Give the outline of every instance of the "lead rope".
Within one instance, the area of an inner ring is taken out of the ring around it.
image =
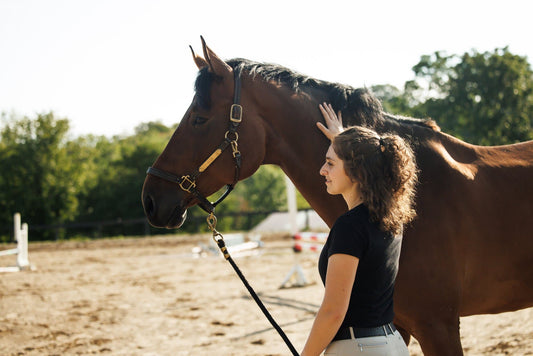
[[[294,356],[300,356],[280,326],[278,325],[248,282],[230,255],[225,245],[224,239],[221,233],[216,230],[217,218],[211,211],[207,218],[207,223],[209,228],[213,234],[213,239],[219,248],[225,258],[231,265],[243,283],[250,294],[264,314],[271,324],[277,331],[288,347]]]

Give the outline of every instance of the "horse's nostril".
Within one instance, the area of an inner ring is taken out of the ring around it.
[[[144,208],[146,215],[150,218],[152,218],[155,214],[155,205],[153,200],[150,195],[147,195],[144,200]]]

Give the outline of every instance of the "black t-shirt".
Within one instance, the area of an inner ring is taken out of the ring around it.
[[[393,291],[398,268],[401,245],[401,237],[394,237],[391,233],[381,231],[378,224],[370,222],[368,208],[361,204],[339,217],[333,226],[319,258],[319,273],[324,284],[325,282],[328,259],[333,254],[345,254],[357,257],[359,262],[347,312],[341,327],[373,327],[392,322],[394,316],[393,305]]]

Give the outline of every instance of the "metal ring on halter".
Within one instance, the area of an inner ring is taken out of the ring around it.
[[[228,139],[228,134],[233,133],[235,136],[234,140],[233,138],[232,141],[238,141],[238,133],[234,131],[233,132],[229,131],[226,131],[225,135],[225,139]]]

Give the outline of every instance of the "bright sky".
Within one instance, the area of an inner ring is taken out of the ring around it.
[[[319,79],[349,84],[355,87],[389,83],[402,89],[404,82],[413,78],[412,68],[422,56],[440,50],[452,54],[460,54],[475,49],[482,52],[508,46],[513,54],[525,56],[533,63],[533,30],[531,26],[532,2],[528,0],[453,0],[441,1],[419,0],[368,0],[364,1],[310,0],[234,0],[230,1],[210,0],[0,0],[0,112],[31,116],[52,110],[59,116],[70,119],[73,134],[131,134],[138,123],[159,120],[168,125],[178,122],[191,102],[196,71],[188,45],[201,54],[200,34],[204,36],[209,46],[223,59],[242,57],[258,61],[277,63]]]

